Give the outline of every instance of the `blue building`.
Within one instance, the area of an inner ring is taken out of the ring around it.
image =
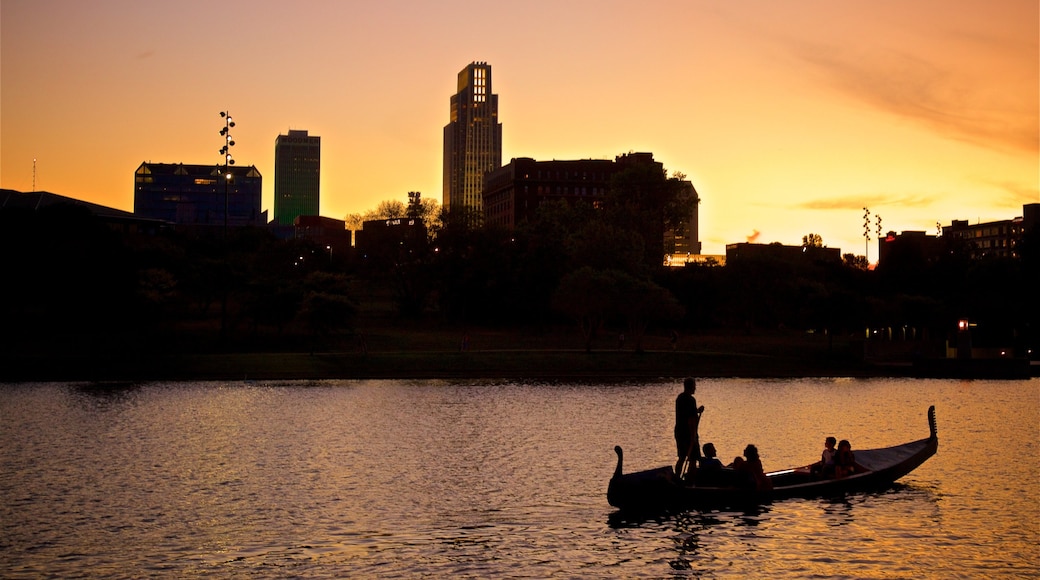
[[[264,226],[267,221],[266,212],[261,211],[262,176],[255,166],[229,167],[230,180],[224,179],[224,166],[153,163],[144,162],[135,170],[134,213],[138,216],[166,221],[180,225],[203,226]]]

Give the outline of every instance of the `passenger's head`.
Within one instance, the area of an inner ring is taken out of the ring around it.
[[[832,436],[828,436],[825,440],[825,446],[828,448],[833,448],[836,444],[836,438]]]
[[[709,442],[704,444],[702,448],[703,450],[703,456],[711,458],[716,457],[717,453],[714,444]]]
[[[691,377],[684,378],[684,391],[686,392],[693,393],[696,388],[696,383],[695,379]]]
[[[746,446],[744,451],[744,455],[748,460],[759,459],[759,455],[756,445],[750,444]]]
[[[845,450],[846,451],[851,450],[851,445],[849,441],[847,440],[841,440],[838,444],[838,450],[841,451]]]

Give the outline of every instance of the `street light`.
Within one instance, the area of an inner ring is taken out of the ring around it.
[[[225,125],[220,131],[220,135],[225,138],[225,144],[219,151],[224,157],[224,165],[223,172],[225,179],[224,235],[225,239],[227,236],[229,205],[229,188],[232,177],[230,170],[230,166],[236,164],[229,150],[235,143],[230,133],[230,129],[235,127],[234,121],[228,111],[221,111],[220,116],[225,120]]]
[[[870,212],[868,208],[864,206],[864,226],[865,248],[865,257],[869,265],[869,256],[870,228]]]
[[[229,202],[229,190],[232,174],[229,167],[235,163],[229,149],[235,145],[229,130],[235,126],[229,112],[221,110],[220,115],[225,121],[225,126],[219,131],[226,141],[220,151],[224,158],[223,167],[224,183],[225,187],[223,237],[224,241],[223,256],[225,263],[222,272],[221,332],[221,340],[227,339],[227,303],[228,299],[227,262],[227,249]]]

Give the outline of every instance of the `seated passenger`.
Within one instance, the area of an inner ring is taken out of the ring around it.
[[[744,450],[744,458],[737,457],[730,466],[735,469],[738,473],[743,475],[745,485],[758,491],[770,491],[773,487],[772,483],[765,474],[758,452],[757,447],[750,443]]]
[[[843,440],[839,442],[834,458],[834,476],[839,478],[854,474],[857,470],[854,454],[851,449],[851,443],[847,440]]]
[[[703,444],[703,456],[700,458],[699,463],[701,469],[712,470],[718,470],[723,467],[721,462],[717,457],[716,449],[711,442]]]
[[[825,440],[825,448],[822,452],[820,461],[811,465],[811,473],[816,476],[829,477],[833,477],[834,467],[834,462],[836,439],[832,436],[828,436]]]

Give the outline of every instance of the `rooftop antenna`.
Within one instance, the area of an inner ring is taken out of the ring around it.
[[[34,156],[33,163],[33,173],[32,192],[36,192],[36,159]]]

